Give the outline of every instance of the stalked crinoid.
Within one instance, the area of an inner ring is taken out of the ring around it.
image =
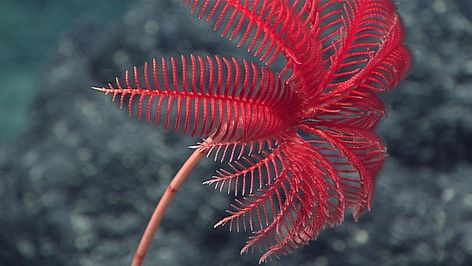
[[[183,3],[201,19],[213,24],[214,30],[255,56],[253,61],[217,56],[188,55],[177,58],[164,58],[147,63],[141,69],[134,67],[132,75],[126,72],[122,81],[117,78],[115,84],[94,89],[119,99],[121,106],[126,105],[130,114],[136,109],[137,117],[189,135],[206,139],[196,145],[196,150],[183,166],[165,192],[153,215],[134,258],[133,265],[141,265],[157,227],[170,200],[196,162],[205,154],[230,163],[204,183],[235,194],[237,198],[225,217],[214,226],[227,225],[231,228],[253,232],[242,251],[255,247],[262,251],[261,263],[274,254],[283,254],[316,238],[323,228],[340,224],[349,209],[356,219],[361,211],[370,207],[376,176],[385,158],[386,148],[374,131],[386,108],[378,95],[395,87],[408,71],[412,61],[409,51],[404,45],[404,31],[393,0],[187,0]],[[268,67],[277,58],[282,58],[285,66],[277,73]]]

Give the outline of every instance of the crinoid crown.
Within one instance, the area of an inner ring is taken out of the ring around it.
[[[201,19],[213,24],[215,30],[223,37],[227,36],[249,52],[262,64],[234,58],[193,55],[167,59],[153,60],[151,64],[145,63],[141,71],[135,66],[132,81],[127,71],[123,82],[96,89],[119,98],[121,105],[127,104],[130,115],[137,104],[137,117],[192,136],[211,137],[212,142],[204,142],[197,147],[218,159],[230,164],[205,183],[235,194],[238,198],[228,211],[228,215],[216,224],[253,232],[242,252],[256,246],[263,252],[261,262],[276,253],[285,253],[314,239],[324,227],[340,224],[346,212],[351,209],[356,218],[363,209],[370,207],[376,176],[385,158],[386,149],[374,131],[386,108],[377,94],[392,89],[405,75],[411,66],[411,56],[404,44],[404,34],[402,24],[392,0],[185,0],[185,5]],[[286,64],[279,74],[267,67],[278,57],[284,57]]]

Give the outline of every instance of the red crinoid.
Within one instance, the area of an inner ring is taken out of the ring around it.
[[[279,74],[246,60],[216,56],[194,56],[156,60],[149,66],[145,62],[142,74],[135,66],[133,82],[126,71],[124,85],[116,79],[116,86],[95,89],[118,96],[122,106],[126,101],[131,115],[133,103],[137,104],[137,116],[193,136],[210,137],[212,141],[199,144],[199,149],[215,156],[215,159],[230,161],[229,167],[218,171],[215,177],[205,182],[241,196],[231,207],[227,217],[218,222],[216,226],[229,223],[229,227],[254,232],[241,252],[256,245],[264,252],[261,261],[276,253],[285,253],[314,239],[324,227],[340,224],[347,210],[352,209],[355,219],[364,208],[370,207],[375,178],[385,157],[385,146],[373,131],[386,109],[377,94],[395,87],[411,66],[411,55],[403,44],[404,36],[402,25],[392,0],[186,0],[185,4],[199,17],[213,23],[216,31],[243,46],[265,65],[269,65],[280,56],[286,59],[286,65]]]

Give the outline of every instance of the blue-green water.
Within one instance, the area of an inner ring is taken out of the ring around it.
[[[28,122],[29,105],[34,94],[41,74],[41,69],[48,61],[48,56],[54,51],[58,39],[75,25],[84,21],[93,21],[97,23],[110,24],[121,18],[125,10],[136,1],[130,0],[5,0],[0,0],[0,144],[13,141],[26,129]]]

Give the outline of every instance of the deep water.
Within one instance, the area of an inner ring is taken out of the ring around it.
[[[87,1],[21,1],[0,1],[0,265],[128,265],[153,208],[174,173],[191,151],[186,148],[196,141],[128,117],[105,97],[91,90],[91,86],[104,84],[126,69],[152,58],[191,52],[249,57],[213,32],[208,25],[199,22],[175,1],[167,0],[118,1],[105,0]],[[397,0],[399,11],[406,25],[407,43],[414,55],[414,66],[408,77],[392,92],[384,96],[389,110],[377,133],[387,142],[389,156],[378,178],[372,210],[363,214],[357,224],[349,215],[341,226],[323,231],[318,239],[306,247],[273,261],[269,265],[472,265],[472,2],[465,0]],[[238,255],[248,236],[221,228],[213,229],[213,223],[222,218],[231,198],[201,184],[219,166],[205,159],[186,182],[170,207],[149,254],[147,265],[257,265],[259,253]]]
[[[0,5],[0,85],[2,95],[0,99],[0,145],[11,142],[27,129],[30,121],[28,110],[39,88],[39,82],[46,71],[44,67],[54,55],[58,49],[60,49],[58,40],[79,25],[86,23],[95,23],[99,25],[110,25],[121,20],[125,12],[132,4],[133,0],[74,0],[70,1],[56,0],[1,0]]]

